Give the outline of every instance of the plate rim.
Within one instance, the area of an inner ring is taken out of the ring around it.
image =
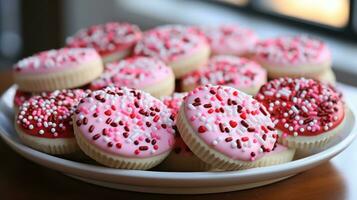
[[[323,151],[307,157],[278,165],[250,169],[239,171],[209,172],[175,172],[155,171],[133,170],[112,169],[104,166],[88,164],[69,160],[62,158],[46,154],[30,148],[17,141],[12,139],[10,135],[6,134],[4,130],[0,126],[0,137],[14,150],[22,156],[42,166],[64,173],[82,177],[88,178],[87,174],[91,174],[90,179],[102,181],[108,181],[109,178],[113,183],[122,183],[134,185],[143,185],[173,187],[183,187],[204,186],[210,186],[219,184],[221,186],[265,180],[289,175],[293,171],[299,173],[316,166],[340,153],[350,145],[356,137],[357,133],[357,127],[355,119],[353,125],[349,134],[345,138],[335,145]],[[356,120],[356,112],[353,106],[349,106],[349,111]],[[15,89],[15,86],[12,86],[1,95],[1,101],[3,101],[3,97],[11,90]]]

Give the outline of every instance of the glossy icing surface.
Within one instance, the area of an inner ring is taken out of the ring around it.
[[[212,58],[208,61],[207,66],[202,68],[187,75],[183,79],[183,85],[189,85],[193,84],[197,86],[202,85],[210,84],[219,85],[225,85],[240,89],[248,88],[264,84],[267,78],[267,74],[266,70],[256,63],[250,60],[243,58],[232,56],[226,56],[222,55],[220,56],[216,56]]]
[[[170,151],[173,147],[175,142],[174,137],[175,132],[173,128],[174,124],[170,111],[161,101],[142,91],[125,88],[107,87],[105,89],[94,91],[81,101],[76,111],[73,119],[80,132],[89,143],[106,152],[114,155],[139,158],[155,156]]]
[[[312,79],[298,78],[294,79],[290,78],[279,78],[266,83],[260,90],[255,98],[263,104],[271,115],[273,120],[277,125],[275,126],[285,134],[297,136],[312,136],[320,134],[333,129],[341,123],[345,115],[344,106],[342,99],[342,94],[336,91],[332,86],[326,85]]]
[[[269,39],[263,40],[258,42],[254,48],[254,60],[260,62],[269,64],[277,67],[294,66],[298,67],[303,65],[314,64],[322,64],[331,61],[331,54],[329,49],[325,43],[317,39],[304,35],[298,35],[296,36],[288,36]]]
[[[243,28],[237,25],[231,24],[225,24],[227,25],[222,25],[214,27],[202,27],[201,29],[207,37],[213,54],[224,54],[235,55],[239,56],[240,55],[244,55],[251,52],[251,51],[258,39],[257,35],[251,30],[246,28]]]
[[[14,74],[42,74],[58,72],[63,70],[67,70],[75,68],[80,66],[83,64],[91,61],[101,59],[97,53],[94,49],[84,48],[63,48],[61,49],[44,51],[36,54],[30,57],[24,58],[14,65]]]
[[[140,89],[157,83],[168,78],[173,73],[171,68],[167,66],[162,62],[154,58],[142,57],[133,57],[116,62],[110,63],[106,66],[103,74],[97,79],[92,82],[90,88],[95,90],[97,89],[101,89],[107,86],[112,85],[119,87],[124,86],[126,87]]]
[[[99,25],[95,25],[84,29],[79,30],[74,36],[67,38],[67,46],[72,47],[82,47],[94,48],[102,57],[111,53],[131,48],[142,38],[142,34],[140,30],[136,25],[125,23],[110,22],[108,23]]]
[[[142,56],[154,57],[160,59],[166,63],[168,63],[176,60],[190,55],[197,51],[200,48],[208,45],[205,36],[195,28],[178,25],[167,25],[165,26],[161,26],[150,30],[145,33],[143,38],[136,46],[134,50],[134,54]]]
[[[184,113],[188,122],[197,135],[208,145],[219,152],[233,159],[247,161],[252,161],[263,156],[264,152],[268,152],[272,150],[277,140],[277,133],[271,120],[269,115],[264,106],[252,98],[248,95],[233,88],[225,86],[218,86],[206,85],[195,89],[188,94],[184,101]]]

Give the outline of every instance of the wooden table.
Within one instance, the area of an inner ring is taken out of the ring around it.
[[[275,199],[297,199],[301,200],[314,199],[331,199],[335,200],[344,199],[357,199],[357,140],[342,153],[330,161],[313,169],[286,180],[270,185],[258,188],[241,191],[217,194],[205,195],[160,195],[130,192],[109,189],[89,184],[76,180],[72,179],[57,172],[43,167],[33,163],[23,158],[12,150],[4,143],[0,141],[0,154],[2,158],[0,166],[0,199],[97,199],[101,200],[118,199],[124,200],[145,199],[200,199],[204,200],[213,199],[240,199],[262,200]],[[0,72],[0,93],[11,84],[11,76],[9,72]]]

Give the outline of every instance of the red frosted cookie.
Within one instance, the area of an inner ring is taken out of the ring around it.
[[[82,100],[77,109],[73,118],[75,134],[78,144],[85,154],[102,164],[113,168],[138,169],[148,169],[155,166],[168,156],[174,145],[174,137],[173,121],[170,117],[171,114],[169,110],[161,101],[142,91],[130,89],[125,87],[120,88],[112,87],[108,87],[104,89],[95,91]]]
[[[203,171],[212,168],[207,164],[202,161],[196,156],[192,152],[182,139],[177,129],[177,132],[175,140],[175,145],[173,150],[167,158],[160,165],[163,169],[171,171]],[[162,100],[165,105],[171,110],[172,114],[172,118],[176,119],[177,113],[178,115],[179,110],[184,98],[188,93],[174,93],[173,95],[165,97]]]
[[[227,24],[225,25],[214,26],[208,27],[202,27],[201,29],[205,34],[208,39],[211,49],[213,55],[226,55],[245,56],[249,54],[252,50],[255,44],[258,40],[257,36],[251,29],[243,28],[237,25],[231,24]]]
[[[207,61],[210,53],[210,48],[204,35],[195,28],[178,25],[168,25],[164,26],[161,26],[150,30],[145,33],[143,39],[136,45],[134,52],[135,55],[154,57],[163,61],[173,69],[176,78],[179,78],[188,73],[199,68],[203,64]]]
[[[243,58],[232,56],[226,56],[222,55],[220,56],[216,56],[210,59],[206,67],[205,67],[186,75],[182,80],[182,91],[190,91],[197,87],[197,86],[209,84],[220,85],[225,85],[230,86],[252,95],[256,94],[260,88],[267,80],[267,74],[266,70],[256,63],[250,60]]]
[[[158,97],[172,94],[174,90],[175,84],[175,78],[171,68],[167,66],[162,62],[154,58],[142,57],[133,57],[116,62],[108,63],[103,74],[99,78],[95,80],[91,83],[90,88],[94,90],[101,89],[107,86],[112,85],[119,87],[125,86],[126,87],[138,89],[145,91],[151,94],[156,97]]]
[[[61,49],[44,51],[23,59],[16,63],[13,68],[14,80],[21,91],[34,92],[53,91],[59,89],[76,88],[84,85],[90,82],[99,76],[103,70],[103,66],[100,57],[95,50],[86,48],[63,48]]]
[[[16,117],[16,121],[15,128],[21,139],[26,145],[43,152],[51,154],[65,154],[72,153],[78,150],[75,138],[74,137],[71,117],[75,109],[81,98],[86,94],[83,90],[77,89],[75,90],[59,90],[49,93],[44,93],[38,96],[34,96],[22,104]]]
[[[105,63],[114,61],[122,59],[130,54],[135,44],[142,38],[142,34],[138,26],[128,23],[109,22],[105,24],[91,26],[87,28],[79,30],[74,36],[67,38],[67,46],[72,47],[86,47],[93,48],[100,54],[102,58]]]
[[[326,145],[330,140],[340,132],[345,118],[345,107],[340,93],[335,90],[332,86],[326,85],[312,79],[298,78],[281,78],[270,81],[261,88],[255,98],[263,104],[271,115],[272,120],[276,123],[276,127],[282,136],[280,137],[281,143],[289,147],[305,150]]]
[[[16,91],[13,101],[14,107],[17,108],[21,106],[24,102],[30,99],[33,95],[33,93],[29,92],[25,92],[20,90],[16,90]]]
[[[186,97],[180,109],[177,121],[177,126],[184,141],[197,156],[202,160],[216,168],[230,170],[262,166],[261,159],[264,155],[264,152],[268,152],[272,150],[277,140],[277,133],[271,120],[269,114],[261,104],[248,95],[233,88],[225,86],[219,86],[206,85],[197,88],[189,93]]]
[[[270,78],[287,77],[307,77],[317,79],[328,78],[324,81],[331,82],[331,76],[321,76],[321,74],[326,73],[331,69],[331,54],[329,49],[325,43],[317,39],[304,35],[299,35],[295,36],[290,36],[280,37],[263,40],[258,42],[254,49],[254,54],[252,58],[266,68]]]

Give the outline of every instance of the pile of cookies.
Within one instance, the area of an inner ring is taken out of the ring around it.
[[[111,22],[101,25],[97,25],[81,30],[66,40],[66,46],[60,49],[44,51],[19,61],[13,68],[14,79],[18,87],[14,100],[16,130],[23,143],[34,149],[50,154],[72,156],[82,153],[99,163],[112,168],[145,170],[157,166],[162,170],[185,171],[236,170],[273,165],[291,161],[296,151],[306,151],[326,145],[341,132],[345,119],[346,108],[341,94],[333,87],[335,79],[331,67],[331,54],[326,44],[318,39],[304,35],[278,37],[262,40],[252,30],[235,25],[224,25],[208,27],[176,25],[161,26],[142,32],[135,24]]]

